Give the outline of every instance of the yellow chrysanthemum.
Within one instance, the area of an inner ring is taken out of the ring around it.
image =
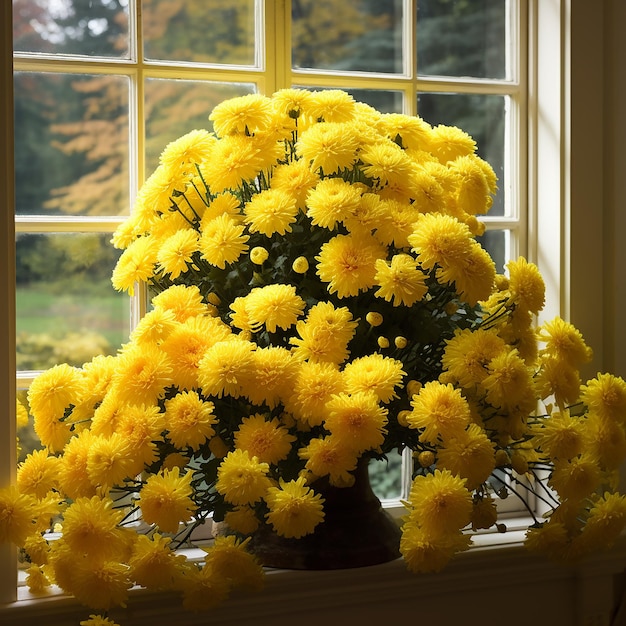
[[[293,384],[293,391],[285,400],[285,408],[299,420],[311,426],[321,425],[326,415],[325,405],[333,395],[345,390],[342,375],[334,364],[314,361],[305,361],[300,365],[296,379]]]
[[[324,426],[332,435],[343,442],[357,454],[367,450],[374,449],[382,444],[386,433],[387,415],[387,410],[379,405],[379,401],[376,395],[370,392],[357,392],[352,394],[342,393],[336,395],[325,405],[328,413]]]
[[[355,102],[352,96],[342,90],[330,89],[313,92],[312,97],[307,102],[307,115],[317,120],[321,119],[327,122],[345,122],[353,119],[355,110]]]
[[[278,189],[266,189],[257,194],[244,206],[245,220],[249,227],[250,232],[258,232],[268,237],[277,234],[282,236],[287,232],[291,232],[291,226],[296,220],[299,209],[294,196],[286,190]]]
[[[190,447],[194,450],[215,434],[214,426],[217,422],[217,418],[214,413],[214,404],[201,398],[196,391],[184,391],[165,401],[165,425],[168,439],[173,443],[176,448],[183,449]]]
[[[349,354],[347,347],[355,333],[358,322],[353,319],[350,310],[346,307],[335,308],[333,304],[328,302],[320,302],[309,309],[306,319],[298,321],[296,325],[296,330],[299,337],[291,337],[289,342],[296,347],[294,351],[296,357],[303,360],[307,359],[312,361],[339,364],[346,360]]]
[[[227,512],[224,519],[227,526],[233,530],[244,535],[252,534],[259,526],[259,520],[253,508],[244,505],[244,506],[235,507],[233,510]]]
[[[491,528],[497,523],[498,513],[496,503],[492,497],[488,495],[473,501],[471,520],[472,530],[485,529]]]
[[[536,387],[539,396],[543,399],[553,395],[556,402],[559,406],[563,406],[575,403],[579,397],[581,382],[578,370],[569,364],[569,362],[548,356],[548,357],[541,358],[539,370],[536,375]]]
[[[569,460],[583,453],[585,423],[578,417],[571,415],[569,411],[555,412],[537,422],[533,427],[533,439],[535,448],[550,459]]]
[[[105,617],[101,615],[91,614],[87,620],[83,620],[80,622],[80,626],[120,626],[116,622],[109,618]]]
[[[219,341],[208,349],[199,364],[198,380],[205,394],[221,397],[226,394],[237,398],[244,393],[246,384],[254,374],[254,363],[252,352],[256,346],[250,342],[237,339],[227,341]]]
[[[626,432],[624,426],[619,422],[605,419],[594,413],[589,413],[585,421],[583,435],[586,450],[587,450],[598,459],[600,466],[604,469],[611,471],[618,469],[626,458]]]
[[[491,208],[493,201],[491,194],[490,181],[492,177],[488,177],[486,171],[487,164],[475,154],[461,156],[452,161],[448,165],[455,178],[456,186],[455,200],[458,206],[468,214],[484,214]]]
[[[317,273],[321,280],[328,284],[327,288],[330,293],[336,293],[339,298],[358,295],[359,292],[364,291],[375,285],[376,259],[384,259],[386,251],[374,238],[367,236],[359,236],[353,235],[337,235],[328,242],[322,245],[320,254],[314,258],[318,261]]]
[[[584,453],[581,455],[568,460],[563,460],[557,459],[554,464],[554,468],[550,477],[548,484],[557,491],[560,497],[564,499],[579,500],[592,494],[599,485],[601,477],[599,468],[596,459],[588,454]]]
[[[58,465],[58,458],[49,454],[47,449],[35,450],[27,456],[23,462],[18,466],[16,483],[21,493],[33,495],[38,498],[43,498],[50,490],[58,487],[57,477]]]
[[[266,518],[279,536],[299,538],[313,532],[316,527],[324,521],[323,500],[321,495],[314,492],[307,484],[303,476],[288,482],[279,479],[279,487],[270,487],[264,499],[269,509]]]
[[[158,404],[149,406],[139,405],[124,406],[116,425],[115,432],[124,438],[130,451],[130,458],[131,462],[129,472],[130,477],[144,470],[144,466],[150,466],[159,458],[159,452],[156,444],[163,441],[162,433],[164,429],[164,416]]]
[[[166,289],[151,299],[153,307],[173,312],[175,317],[176,321],[182,323],[189,318],[209,312],[207,305],[204,301],[199,289],[196,285],[175,285]]]
[[[393,301],[394,306],[404,305],[409,307],[424,297],[428,290],[425,282],[426,276],[418,267],[418,262],[408,254],[396,254],[392,258],[390,263],[382,259],[378,259],[375,265],[376,269],[375,280],[379,287],[375,294],[378,297],[384,298],[387,302]]]
[[[467,253],[460,263],[438,269],[436,275],[439,282],[455,284],[455,288],[460,298],[474,307],[478,302],[487,298],[493,289],[496,272],[495,264],[487,251],[483,249],[481,245],[473,240]]]
[[[519,257],[517,261],[510,261],[506,264],[509,274],[509,288],[513,301],[521,307],[535,314],[542,310],[545,302],[545,284],[541,275],[536,265],[528,262],[523,257]]]
[[[457,435],[447,438],[437,453],[437,466],[449,470],[453,475],[458,476],[467,480],[466,486],[469,491],[474,490],[487,480],[495,467],[495,457],[494,444],[482,428],[475,424],[470,424],[468,428]]]
[[[402,146],[406,149],[415,150],[424,150],[428,149],[431,126],[420,117],[396,113],[386,113],[381,115],[380,125],[382,130],[393,142],[400,138]]]
[[[362,191],[356,186],[340,178],[327,178],[322,180],[308,193],[306,198],[307,214],[311,219],[313,225],[333,230],[338,223],[342,221],[359,207]]]
[[[212,148],[216,141],[215,137],[210,134],[206,129],[194,129],[168,144],[161,154],[159,160],[162,165],[180,172],[195,173],[195,165],[207,160],[211,153]]]
[[[476,143],[465,131],[453,126],[439,125],[432,128],[429,137],[428,148],[443,164],[454,160],[459,157],[474,153],[476,147]]]
[[[444,368],[462,387],[469,388],[485,379],[488,374],[487,366],[489,362],[505,349],[505,343],[494,330],[488,330],[479,328],[474,330],[470,329],[457,330],[453,338],[447,341],[442,360]]]
[[[247,551],[248,539],[241,540],[233,536],[216,536],[214,544],[206,549],[205,566],[213,571],[215,575],[226,581],[231,588],[242,588],[252,591],[258,591],[264,585],[264,573],[261,565],[253,554]]]
[[[177,278],[189,269],[193,256],[199,249],[199,237],[197,232],[191,228],[177,231],[166,239],[158,250],[157,257],[157,261],[160,271],[169,276],[173,280]]]
[[[361,392],[371,392],[383,403],[387,403],[397,396],[395,389],[400,386],[406,373],[403,368],[403,363],[398,360],[375,353],[351,361],[344,367],[343,374],[345,389],[348,394],[353,394]]]
[[[248,248],[249,235],[244,235],[244,226],[228,214],[223,214],[207,222],[203,226],[199,244],[201,256],[211,264],[222,269],[229,263],[234,263]]]
[[[133,546],[133,553],[128,562],[129,568],[129,577],[137,584],[152,590],[170,590],[174,589],[182,574],[182,567],[186,560],[184,556],[176,553],[171,546],[171,538],[156,533],[151,537],[139,534]]]
[[[411,204],[405,203],[391,197],[390,199],[381,199],[381,203],[385,213],[384,217],[376,227],[375,237],[385,245],[392,245],[398,249],[410,247],[408,237],[413,233],[414,224],[417,220],[420,213],[418,209]]]
[[[296,293],[296,289],[293,285],[277,284],[254,288],[246,298],[246,308],[252,327],[257,329],[263,326],[272,334],[279,328],[285,330],[291,327],[303,313],[305,305],[304,300]]]
[[[108,436],[97,435],[92,438],[90,447],[87,457],[87,472],[92,485],[106,489],[122,485],[125,478],[132,478],[135,466],[135,459],[133,451],[125,437],[119,433],[115,432]]]
[[[23,428],[27,426],[29,422],[29,416],[27,408],[22,403],[19,399],[16,399],[16,428],[19,429]]]
[[[592,350],[586,344],[579,330],[570,323],[556,316],[552,321],[543,323],[538,330],[538,339],[546,344],[542,352],[555,359],[567,364],[571,367],[577,367],[590,361],[592,357]]]
[[[295,199],[296,205],[299,210],[304,210],[308,194],[320,181],[319,175],[310,168],[306,161],[302,160],[295,160],[290,163],[280,164],[275,167],[272,173],[271,188],[276,190],[287,191]]]
[[[479,385],[486,390],[487,401],[494,406],[509,409],[513,409],[517,407],[530,410],[534,408],[536,401],[532,372],[520,356],[515,348],[507,351],[503,351],[492,359],[487,366],[488,374]]]
[[[265,404],[270,408],[274,407],[292,392],[294,380],[297,374],[298,363],[289,350],[279,346],[271,346],[264,348],[260,348],[253,352],[255,383],[247,387],[245,394],[252,403],[259,405]]]
[[[588,380],[581,390],[581,400],[595,413],[605,419],[618,421],[626,426],[626,382],[620,377],[606,373],[599,373],[595,378]]]
[[[158,474],[150,475],[141,489],[138,503],[141,509],[143,520],[148,524],[155,524],[163,533],[176,533],[181,523],[187,522],[195,510],[195,504],[192,499],[193,490],[191,486],[192,472],[186,472],[181,477],[179,468],[175,467],[170,470],[164,470]]]
[[[381,185],[392,184],[406,179],[413,166],[411,160],[402,149],[401,147],[394,143],[391,142],[387,143],[379,143],[368,146],[360,153],[360,157],[363,162],[363,172],[369,177],[373,179],[377,179]]]
[[[26,584],[28,587],[30,593],[36,595],[42,594],[52,585],[43,568],[35,564],[31,564],[26,570],[27,574],[26,579]]]
[[[447,439],[453,436],[457,436],[464,431],[470,422],[470,409],[468,404],[461,392],[450,384],[443,384],[436,381],[428,381],[411,399],[412,410],[407,416],[407,422],[410,428],[423,429],[420,438],[429,443],[436,443],[439,438]]]
[[[582,532],[581,539],[593,549],[610,545],[622,532],[626,524],[626,496],[616,493],[606,492],[594,502]]]
[[[94,437],[90,430],[84,430],[70,439],[64,449],[61,457],[59,457],[58,480],[61,487],[61,491],[69,497],[73,499],[80,497],[89,497],[95,495],[96,487],[91,483],[87,471],[87,460],[91,442]]]
[[[181,582],[181,588],[183,596],[182,606],[185,610],[194,611],[206,611],[222,604],[227,597],[230,591],[230,586],[228,581],[215,573],[211,567],[204,566],[202,567],[194,566],[185,571],[185,576]]]
[[[286,458],[291,449],[291,445],[296,439],[276,418],[266,419],[264,415],[256,414],[243,419],[239,427],[234,433],[235,448],[248,452],[251,457],[257,457],[259,461],[269,464],[275,464]]]
[[[228,99],[215,106],[209,117],[213,124],[216,134],[221,137],[236,133],[243,134],[247,132],[252,133],[267,127],[272,117],[272,101],[266,96],[259,94],[249,94]]]
[[[63,518],[63,540],[72,551],[79,555],[86,555],[95,561],[119,558],[125,551],[127,544],[125,533],[118,525],[124,516],[123,510],[113,508],[113,501],[108,498],[95,497],[89,498],[79,498],[71,503],[65,511]]]
[[[251,181],[257,176],[263,165],[263,155],[259,153],[259,148],[252,137],[241,135],[230,135],[222,138],[214,145],[211,161],[211,167],[202,169],[206,181],[213,193],[219,193],[229,189],[235,189],[244,181]]]
[[[93,561],[86,559],[78,561],[75,565],[75,569],[69,586],[60,585],[66,592],[70,593],[80,602],[96,610],[108,610],[113,607],[125,607],[131,583],[128,577],[128,569],[125,564],[115,561]]]
[[[330,174],[351,167],[357,160],[358,136],[354,126],[348,123],[323,122],[312,126],[302,133],[296,144],[297,155],[306,161],[314,172],[321,170],[326,174]]]
[[[257,457],[250,456],[247,450],[237,449],[228,453],[221,463],[218,469],[216,487],[218,493],[222,494],[227,502],[236,505],[245,505],[252,504],[262,499],[271,484],[270,478],[268,476],[269,464],[259,461]]]
[[[238,222],[242,219],[240,208],[240,201],[235,195],[228,191],[225,191],[216,195],[210,202],[208,207],[204,211],[200,223],[200,231],[203,231],[207,223],[214,219],[223,215],[228,215],[233,218]]]
[[[308,108],[311,104],[315,97],[314,93],[308,90],[289,88],[285,88],[277,91],[272,95],[272,100],[277,110],[288,117],[295,118],[307,113]]]
[[[86,391],[84,378],[81,370],[66,364],[59,364],[39,374],[31,384],[28,391],[28,402],[35,421],[36,429],[39,416],[48,417],[54,416],[58,419],[62,418],[65,412],[70,406],[79,404]]]
[[[158,248],[153,237],[149,235],[134,240],[124,251],[118,260],[112,274],[112,284],[115,289],[119,291],[126,291],[130,296],[134,295],[134,286],[136,282],[145,282],[154,275],[158,252]]]
[[[35,522],[34,518],[36,507],[36,501],[35,497],[28,494],[20,493],[14,485],[7,488],[0,489],[0,543],[10,542],[18,546],[22,546],[27,538],[35,529]]]
[[[340,486],[348,486],[354,483],[354,477],[351,473],[356,469],[357,457],[354,448],[350,446],[341,438],[330,435],[325,437],[312,439],[307,446],[299,450],[299,456],[306,461],[305,468],[317,477],[328,476],[331,485]]]
[[[472,501],[470,492],[466,486],[466,479],[454,475],[448,470],[436,470],[432,474],[418,475],[413,481],[408,500],[409,509],[408,520],[418,524],[433,536],[449,534],[464,527],[470,522],[472,509]]]
[[[157,308],[150,311],[144,315],[137,325],[130,334],[130,341],[137,343],[156,343],[168,335],[176,326],[175,314],[171,311]]]
[[[168,357],[161,349],[149,344],[138,346],[129,344],[127,348],[121,352],[118,361],[118,366],[112,379],[112,383],[119,401],[131,404],[152,404],[159,398],[164,396],[166,387],[171,384],[172,380],[173,369]]]

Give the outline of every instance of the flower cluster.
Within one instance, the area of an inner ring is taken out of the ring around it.
[[[132,293],[137,282],[147,284],[153,304],[116,356],[98,356],[81,368],[59,365],[39,375],[29,390],[30,411],[43,446],[20,464],[16,486],[0,492],[0,540],[16,542],[28,557],[30,587],[40,590],[51,581],[97,610],[123,604],[131,586],[180,590],[186,607],[200,609],[222,600],[234,586],[259,587],[261,568],[246,550],[246,538],[264,523],[286,538],[303,538],[324,521],[324,499],[316,489],[320,477],[339,488],[351,486],[359,458],[383,458],[393,450],[412,450],[415,480],[407,497],[401,551],[411,571],[436,571],[471,543],[472,530],[501,527],[495,501],[508,496],[520,499],[535,517],[532,495],[547,513],[529,528],[527,546],[567,560],[611,543],[626,523],[626,500],[616,492],[617,468],[626,456],[626,382],[607,373],[582,383],[579,370],[592,356],[578,330],[558,317],[537,328],[535,321],[544,304],[544,284],[537,267],[522,258],[509,262],[504,276],[476,239],[485,229],[477,217],[490,209],[497,182],[492,168],[477,155],[474,139],[456,127],[430,125],[418,117],[381,113],[343,92],[285,89],[271,96],[249,95],[225,101],[210,113],[215,133],[197,129],[166,146],[157,169],[141,188],[133,214],[116,230],[112,243],[123,251],[112,277],[114,288]],[[218,537],[200,566],[186,561],[174,548],[208,518],[225,522],[238,535]],[[49,543],[44,532],[55,522],[63,529],[59,539]]]

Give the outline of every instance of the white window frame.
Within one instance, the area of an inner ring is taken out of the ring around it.
[[[609,0],[605,3],[589,3],[584,0],[527,0],[531,38],[529,49],[528,151],[530,164],[527,174],[528,232],[527,257],[538,263],[548,287],[547,305],[543,315],[546,319],[559,315],[571,320],[580,328],[595,352],[594,367],[625,375],[626,336],[619,324],[618,310],[626,304],[625,291],[617,268],[626,266],[624,246],[616,245],[615,227],[625,228],[623,213],[616,208],[619,191],[624,191],[624,183],[616,174],[606,174],[607,164],[602,158],[607,149],[602,143],[604,103],[595,94],[604,93],[602,48],[604,21],[618,15],[626,26],[626,11],[619,5],[621,0]],[[0,487],[15,479],[15,344],[14,221],[10,207],[14,206],[12,159],[13,153],[11,51],[11,4],[3,1],[0,5],[0,57],[0,112],[0,209],[3,222],[0,231],[0,248],[3,252],[0,275],[0,297],[6,304],[0,308],[0,387]],[[0,605],[16,601],[16,551],[7,545],[0,545]],[[597,194],[609,201],[610,211],[592,224],[588,218],[588,207],[598,203]],[[268,0],[268,30],[281,27],[275,3]],[[624,165],[623,147],[616,138],[609,146],[609,153]],[[616,100],[626,101],[618,86],[608,93]],[[520,538],[503,535],[498,542],[507,544]],[[291,71],[284,67],[276,67],[276,77]],[[608,252],[604,245],[607,235],[613,244]],[[608,121],[618,122],[620,116],[614,112]],[[600,188],[588,184],[590,178],[597,181]],[[337,577],[329,576],[327,580],[337,582]],[[591,38],[598,46],[588,46]]]

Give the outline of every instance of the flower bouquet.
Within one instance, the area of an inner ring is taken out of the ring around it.
[[[153,305],[115,356],[98,356],[81,368],[59,365],[37,376],[29,391],[29,407],[42,445],[19,466],[16,486],[0,492],[0,540],[16,542],[29,564],[28,584],[36,591],[52,582],[96,610],[125,604],[131,586],[179,591],[185,608],[201,609],[216,605],[236,586],[260,587],[263,565],[247,550],[249,538],[263,524],[284,538],[303,539],[325,523],[325,501],[317,485],[350,488],[359,461],[385,458],[393,451],[411,450],[414,480],[406,501],[399,549],[410,571],[434,572],[471,544],[474,530],[503,527],[496,502],[506,496],[519,499],[532,518],[526,545],[557,559],[572,559],[611,543],[625,526],[626,500],[617,491],[617,470],[626,455],[626,382],[608,373],[582,383],[578,369],[592,357],[579,331],[559,317],[538,327],[534,320],[544,305],[544,283],[536,266],[522,258],[508,263],[506,275],[497,274],[493,260],[475,239],[485,228],[477,217],[490,209],[497,182],[493,169],[477,155],[475,141],[460,129],[401,114],[383,114],[339,90],[312,92],[287,88],[270,96],[247,95],[222,102],[210,115],[215,133],[197,129],[166,146],[157,169],[141,188],[133,214],[114,232],[113,245],[123,250],[112,277],[114,288],[132,293],[137,282],[147,285]],[[231,533],[217,536],[200,562],[192,562],[175,550],[189,541],[192,531],[209,520],[226,523]]]

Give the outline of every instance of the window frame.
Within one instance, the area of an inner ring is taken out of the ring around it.
[[[590,148],[594,157],[601,149],[596,138],[602,135],[602,116],[589,115],[587,105],[596,114],[600,105],[589,96],[575,104],[575,98],[601,81],[600,73],[586,72],[584,88],[579,75],[573,72],[574,63],[590,52],[581,41],[591,31],[600,42],[603,10],[572,0],[520,0],[528,9],[529,42],[528,161],[527,184],[521,192],[527,196],[528,223],[521,229],[528,233],[527,258],[538,263],[547,283],[548,295],[544,318],[561,315],[579,325],[596,351],[603,365],[607,332],[596,323],[598,311],[589,312],[590,307],[584,306],[591,297],[599,304],[601,317],[607,315],[603,291],[603,281],[588,281],[590,269],[582,268],[573,251],[580,245],[591,254],[598,253],[603,261],[603,222],[586,230],[588,220],[584,219],[585,202],[589,199],[582,182]],[[0,272],[0,288],[8,305],[0,309],[0,323],[8,332],[0,334],[0,398],[9,423],[1,425],[9,437],[0,437],[0,486],[13,482],[15,475],[15,344],[14,221],[10,210],[3,210],[3,227],[0,231],[0,245],[5,252],[6,273]],[[0,92],[6,95],[0,101],[0,136],[4,159],[0,168],[1,201],[5,208],[14,206],[12,157],[13,152],[12,66],[10,52],[11,3],[1,3],[0,28],[5,28],[0,63]],[[3,544],[0,548],[0,604],[15,601],[16,550]],[[271,42],[273,29],[286,28],[276,8],[285,5],[285,0],[267,1],[267,37]],[[582,137],[574,135],[572,124],[584,117],[590,120]],[[598,50],[593,50],[584,68],[599,69],[602,65]],[[279,64],[273,72],[275,83],[292,70]],[[591,168],[603,180],[601,157]],[[616,339],[623,344],[623,330]]]

